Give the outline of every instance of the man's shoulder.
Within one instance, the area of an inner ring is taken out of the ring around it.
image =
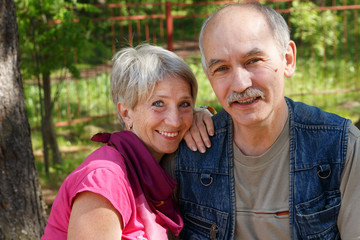
[[[226,128],[232,121],[231,122],[231,117],[225,110],[221,110],[220,112],[216,114],[212,117],[215,129]]]
[[[348,124],[350,121],[336,114],[324,111],[318,107],[308,105],[302,102],[296,102],[286,97],[286,101],[289,107],[290,121],[298,124],[307,125],[324,125],[328,126],[341,127]]]
[[[352,136],[357,139],[360,138],[360,130],[356,125],[352,124],[351,124],[349,128],[349,135]]]

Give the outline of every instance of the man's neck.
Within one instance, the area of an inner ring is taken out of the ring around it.
[[[285,102],[285,106],[276,116],[271,119],[266,120],[260,124],[252,126],[242,126],[234,122],[234,136],[233,134],[234,141],[237,147],[241,150],[243,154],[250,156],[258,156],[266,152],[272,145],[280,135],[285,125],[288,118],[288,108]]]

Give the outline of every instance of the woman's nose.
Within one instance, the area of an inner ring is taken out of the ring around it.
[[[165,122],[167,124],[174,127],[179,127],[181,124],[181,119],[180,114],[178,110],[179,109],[174,109],[170,111],[169,111],[166,117]]]

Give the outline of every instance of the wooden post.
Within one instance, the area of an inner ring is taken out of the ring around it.
[[[166,20],[167,38],[167,42],[168,50],[173,51],[173,19],[171,13],[171,2],[166,2]]]

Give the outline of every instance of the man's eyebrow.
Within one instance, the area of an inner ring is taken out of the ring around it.
[[[211,59],[208,64],[208,69],[209,69],[214,65],[218,63],[224,62],[224,60],[218,59]]]
[[[254,55],[260,54],[264,52],[262,50],[258,48],[255,48],[253,49],[245,54],[246,55],[243,55],[244,58]]]
[[[260,54],[264,52],[264,51],[258,48],[255,48],[251,50],[250,51],[243,55],[243,59],[244,58],[254,55]],[[225,62],[225,60],[219,59],[211,59],[208,64],[208,69],[210,69],[213,65],[223,62]]]

